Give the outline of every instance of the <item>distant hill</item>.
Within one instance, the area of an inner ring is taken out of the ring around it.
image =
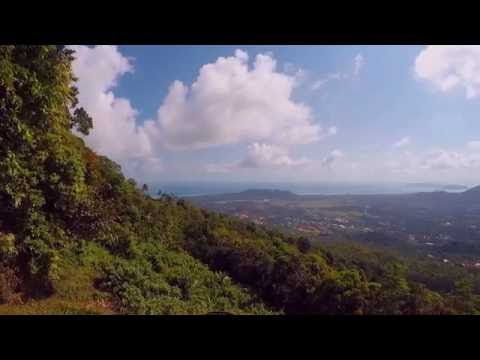
[[[449,191],[453,191],[464,190],[468,189],[468,187],[463,185],[455,184],[449,184],[445,185],[436,183],[425,182],[422,182],[418,183],[413,183],[407,184],[407,187],[411,188],[424,189],[430,189],[430,190],[434,189],[438,191],[442,190]]]
[[[191,202],[203,207],[214,209],[217,204],[232,202],[259,202],[272,200],[297,201],[306,201],[328,197],[339,199],[340,198],[357,203],[379,207],[396,208],[401,210],[408,209],[412,211],[415,209],[422,209],[437,215],[449,215],[462,216],[464,214],[480,207],[480,185],[465,191],[448,191],[442,190],[414,192],[407,194],[387,194],[357,195],[353,194],[349,195],[299,195],[289,191],[282,190],[260,189],[250,189],[236,193],[198,196],[188,198]]]
[[[417,192],[408,194],[396,195],[385,195],[363,196],[360,199],[367,204],[374,204],[378,206],[394,207],[400,209],[409,209],[409,211],[414,211],[414,209],[422,209],[436,215],[461,216],[471,211],[480,207],[480,186],[477,186],[462,192],[456,191],[446,191],[442,190]]]
[[[463,197],[468,197],[476,199],[480,199],[480,185],[471,188],[461,193]]]
[[[359,196],[366,199],[372,199],[372,197],[389,201],[393,200],[397,201],[402,199],[410,201],[414,200],[425,201],[430,205],[434,204],[448,208],[454,206],[461,206],[480,203],[480,185],[470,189],[462,185],[451,184],[453,185],[439,185],[440,189],[433,191],[425,191],[406,194],[400,198],[395,195],[382,194],[376,195],[357,195],[353,194],[347,195],[327,195],[330,196],[355,196]],[[326,195],[299,195],[290,191],[274,189],[249,189],[236,193],[231,193],[193,196],[189,196],[188,199],[198,203],[208,202],[229,201],[252,201],[275,200],[293,200],[301,198],[303,199],[321,197]],[[426,183],[417,183],[426,187],[434,184]],[[468,189],[468,190],[461,192],[457,190]],[[447,189],[454,192],[446,191]],[[413,186],[414,184],[408,184]]]
[[[446,185],[441,188],[444,190],[464,190],[468,189],[468,187],[463,185],[451,184],[450,185]]]
[[[442,187],[446,190],[442,190],[419,192],[405,195],[405,199],[409,201],[416,200],[426,201],[425,205],[435,206],[450,209],[459,207],[465,209],[469,206],[480,204],[480,186],[476,186],[469,189],[460,185],[450,185]],[[468,189],[463,191],[448,192],[447,190],[455,190]]]

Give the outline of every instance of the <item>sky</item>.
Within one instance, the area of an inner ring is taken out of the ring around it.
[[[118,162],[127,176],[146,183],[165,181],[286,181],[374,183],[386,182],[444,182],[474,185],[480,182],[480,46],[148,46],[93,46],[71,45],[76,52],[73,67],[79,91],[79,103],[92,115],[94,128],[85,140],[95,151]]]

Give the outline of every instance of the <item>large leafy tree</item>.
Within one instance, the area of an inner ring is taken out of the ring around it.
[[[52,216],[68,223],[74,216],[75,210],[86,200],[85,163],[81,160],[82,152],[78,151],[82,144],[80,139],[71,133],[73,128],[87,135],[92,125],[92,120],[83,108],[77,108],[77,90],[73,85],[75,80],[72,74],[71,67],[73,52],[62,46],[0,46],[0,220],[0,232],[17,234],[17,245],[21,250],[20,257],[28,268],[33,277],[44,277],[49,275],[55,257],[50,249],[55,248],[52,243],[61,238],[61,226],[56,227],[49,221]]]

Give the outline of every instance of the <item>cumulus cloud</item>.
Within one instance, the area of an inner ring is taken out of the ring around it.
[[[428,46],[416,57],[415,64],[415,72],[418,77],[431,83],[436,88],[443,92],[447,92],[456,88],[464,88],[466,96],[469,99],[476,97],[480,94],[480,46],[476,45],[472,46],[464,45],[449,45],[445,46]]]
[[[252,61],[246,52],[239,49],[231,57],[220,57],[214,62],[201,66],[197,79],[189,86],[177,80],[171,84],[167,95],[160,104],[156,119],[144,121],[143,125],[138,122],[138,113],[127,99],[116,96],[114,90],[122,76],[133,72],[133,60],[122,55],[116,46],[70,46],[76,51],[72,69],[78,79],[79,103],[92,115],[94,127],[89,136],[85,138],[88,144],[99,153],[104,154],[121,163],[127,174],[145,178],[155,176],[169,166],[163,163],[160,157],[164,151],[192,149],[231,144],[249,145],[244,159],[231,164],[210,164],[203,167],[207,172],[228,172],[238,168],[294,166],[306,163],[307,159],[293,159],[289,153],[290,146],[311,143],[337,133],[337,127],[323,129],[315,120],[310,107],[291,98],[294,88],[305,74],[303,70],[291,67],[292,74],[277,71],[276,60],[270,54],[258,54]]]
[[[179,81],[173,82],[155,120],[146,122],[145,129],[152,138],[165,144],[171,148],[200,148],[218,145],[264,141],[271,143],[287,145],[312,143],[328,134],[315,122],[310,106],[292,100],[292,94],[295,84],[295,76],[276,71],[276,60],[270,55],[260,54],[256,56],[252,66],[249,66],[247,53],[237,49],[234,56],[218,58],[215,62],[202,66],[196,79],[190,87]]]
[[[427,181],[441,181],[470,183],[480,177],[480,150],[470,150],[466,145],[451,149],[439,148],[427,149],[423,151],[410,151],[403,149],[399,151],[365,153],[359,152],[345,156],[331,152],[318,160],[312,159],[310,165],[303,168],[296,173],[306,175],[312,178],[331,181],[335,180],[344,181],[348,179],[353,179],[359,181],[392,181],[396,182]]]
[[[245,168],[260,168],[290,166],[302,165],[308,162],[306,159],[292,159],[285,148],[273,145],[260,143],[254,143],[248,147],[248,152],[246,158],[240,162],[239,166]]]
[[[275,145],[263,143],[253,143],[248,146],[246,156],[242,160],[230,163],[214,164],[207,164],[205,167],[206,172],[211,173],[228,173],[236,170],[245,169],[277,169],[300,166],[307,165],[311,161],[303,157],[298,159],[291,156],[287,148]]]
[[[240,49],[236,49],[235,52],[235,57],[239,59],[239,60],[243,62],[247,62],[249,58],[248,53]]]
[[[440,171],[444,174],[449,171],[454,173],[460,171],[469,171],[480,168],[480,151],[477,150],[473,151],[467,147],[468,150],[465,151],[461,149],[456,151],[438,148],[419,153],[415,153],[406,151],[387,161],[387,168],[396,173],[401,173],[413,175],[427,174],[434,176]]]
[[[411,140],[409,136],[405,136],[396,142],[391,146],[394,148],[401,148],[407,146],[411,143]]]
[[[340,150],[336,149],[332,151],[329,154],[323,158],[321,162],[322,166],[329,167],[331,167],[335,161],[336,161],[339,159],[344,157],[344,155]]]
[[[458,152],[440,149],[429,152],[423,159],[421,163],[421,166],[428,169],[436,169],[440,170],[447,169],[454,169],[469,166],[469,161],[467,157],[463,154]]]
[[[78,80],[76,84],[79,90],[79,105],[83,106],[92,117],[94,127],[85,141],[97,151],[119,161],[128,158],[136,158],[151,155],[151,145],[147,135],[142,128],[137,126],[136,120],[137,112],[132,106],[128,99],[121,98],[114,95],[113,90],[117,85],[119,78],[127,73],[133,72],[133,66],[130,59],[123,56],[116,46],[98,46],[94,47],[80,46],[69,46],[76,51],[75,60],[72,65],[73,71]]]

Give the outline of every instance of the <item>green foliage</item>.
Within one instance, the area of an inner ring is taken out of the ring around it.
[[[236,281],[254,290],[267,304],[287,313],[364,313],[368,311],[368,301],[373,297],[372,286],[357,270],[345,271],[337,271],[328,265],[321,253],[309,253],[309,249],[305,246],[298,247],[280,233],[255,228],[226,217],[203,213],[197,213],[197,217],[186,221],[187,225],[184,247],[195,257],[208,264],[214,270],[226,272]],[[184,212],[186,216],[190,215],[188,207]],[[299,239],[298,243],[302,244],[306,239]]]
[[[71,126],[72,127],[76,127],[80,133],[85,134],[83,135],[88,135],[90,131],[93,126],[93,120],[83,108],[78,108],[74,110],[74,113]]]
[[[135,259],[127,260],[119,259],[106,265],[105,271],[106,275],[102,282],[102,287],[108,289],[117,297],[122,311],[135,314],[204,314],[215,311],[224,311],[238,314],[251,313],[265,314],[269,313],[261,304],[257,304],[252,296],[246,290],[234,285],[227,276],[221,273],[213,273],[206,267],[187,255],[169,250],[159,244],[151,243],[145,243]]]
[[[15,237],[12,233],[6,234],[0,233],[0,261],[4,263],[6,263],[17,256],[18,252],[15,246]]]
[[[87,193],[85,181],[85,164],[82,160],[81,146],[77,138],[69,130],[78,123],[85,130],[88,126],[85,119],[85,111],[80,109],[72,116],[68,110],[76,103],[76,90],[70,86],[73,81],[70,65],[73,58],[70,51],[52,46],[0,46],[0,200],[1,204],[0,213],[7,230],[16,234],[21,259],[27,264],[22,264],[31,271],[29,275],[46,279],[55,275],[55,252],[50,249],[53,243],[52,236],[56,236],[59,228],[67,229],[77,209],[85,200]]]

